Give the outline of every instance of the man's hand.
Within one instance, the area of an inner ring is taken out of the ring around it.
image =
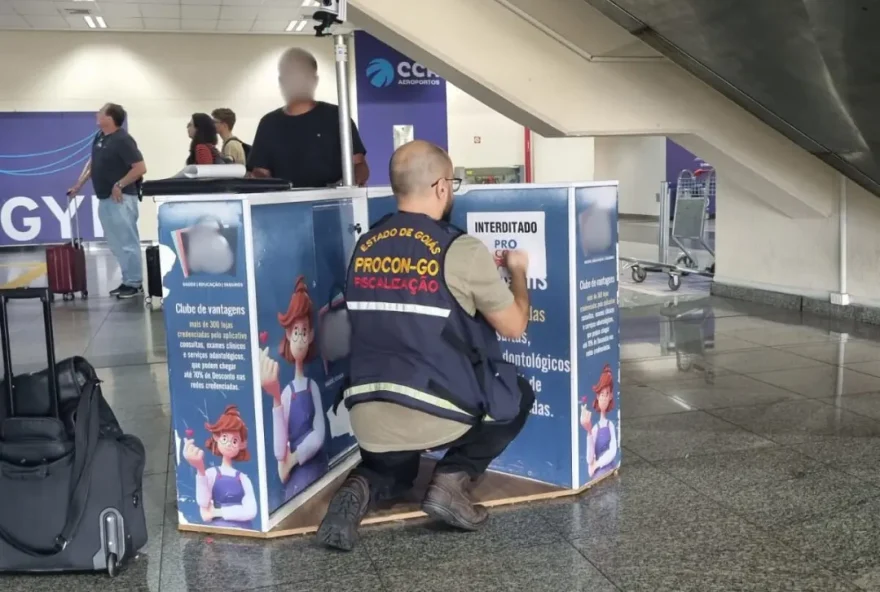
[[[122,190],[119,185],[115,184],[114,185],[111,191],[111,197],[115,203],[122,203],[123,199],[123,195]]]
[[[519,272],[523,274],[526,274],[528,267],[529,261],[527,252],[518,248],[517,250],[511,250],[506,253],[505,260],[505,267],[511,272]]]
[[[363,162],[359,162],[354,164],[354,174],[355,184],[362,187],[366,185],[370,175],[370,171],[368,166],[365,161]]]
[[[82,184],[77,184],[68,189],[68,190],[66,194],[70,199],[74,199],[79,192],[82,188]]]

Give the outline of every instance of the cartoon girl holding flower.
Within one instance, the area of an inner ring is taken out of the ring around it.
[[[587,432],[587,442],[586,449],[588,473],[592,480],[613,471],[618,452],[617,431],[615,425],[608,417],[609,412],[614,411],[614,386],[612,373],[610,365],[606,364],[598,381],[592,388],[595,394],[592,406],[592,410],[588,408],[588,398],[583,396],[580,413],[580,424]],[[596,424],[592,424],[592,412],[596,410],[599,414],[599,420]]]
[[[206,422],[205,426],[210,435],[205,444],[206,449],[223,460],[218,467],[205,468],[205,451],[196,446],[192,438],[185,439],[184,458],[196,471],[196,501],[200,508],[202,521],[206,524],[219,527],[253,529],[253,521],[257,514],[257,504],[253,486],[247,475],[235,469],[233,463],[250,460],[248,448],[248,429],[241,416],[236,405],[229,405],[214,425]]]
[[[260,356],[260,371],[262,388],[273,400],[273,445],[280,479],[285,488],[284,501],[290,499],[327,473],[329,466],[328,454],[324,447],[326,430],[325,417],[321,393],[317,383],[305,375],[305,366],[318,355],[315,340],[313,305],[304,276],[299,276],[296,281],[295,288],[285,312],[277,315],[278,322],[284,332],[279,349],[280,356],[294,367],[294,379],[282,387],[278,378],[279,362],[271,358],[267,347],[262,350]]]

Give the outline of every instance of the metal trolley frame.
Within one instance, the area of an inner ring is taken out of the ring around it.
[[[685,170],[680,173],[676,188],[676,202],[671,235],[671,240],[682,252],[674,264],[666,263],[668,225],[663,221],[668,220],[668,207],[670,195],[668,184],[664,184],[663,192],[660,196],[661,205],[659,246],[660,250],[658,261],[652,261],[621,257],[625,268],[631,268],[632,280],[637,283],[644,282],[649,272],[667,273],[669,289],[676,291],[681,287],[681,277],[693,274],[714,278],[714,251],[705,241],[705,229],[710,198],[715,193],[715,170],[704,171],[705,177],[699,180],[693,172]],[[696,241],[712,256],[713,262],[703,270],[698,269],[698,260],[690,248],[683,243],[687,241]]]

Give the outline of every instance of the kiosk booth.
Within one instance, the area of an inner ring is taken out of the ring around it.
[[[293,191],[268,179],[178,179],[144,184],[144,194],[158,201],[159,255],[163,287],[180,529],[269,538],[315,532],[337,487],[360,458],[344,405],[332,409],[347,375],[347,314],[343,295],[347,268],[359,235],[396,206],[389,187],[354,188],[348,82],[348,36],[334,34],[343,188]],[[573,495],[617,471],[620,462],[617,182],[556,185],[467,185],[456,196],[452,222],[484,242],[500,264],[505,250],[521,248],[529,252],[530,325],[521,340],[503,342],[504,355],[530,381],[537,398],[524,430],[499,458],[473,492],[477,502],[490,506]],[[364,524],[422,516],[418,502],[431,472],[425,466],[411,503],[371,510]],[[314,16],[321,23],[318,34],[345,19],[345,1],[326,2]]]
[[[346,317],[343,293],[347,267],[358,236],[395,206],[389,188],[348,188],[296,191],[252,190],[248,179],[225,183],[222,193],[208,194],[179,182],[175,194],[157,196],[171,403],[180,529],[269,538],[315,531],[337,486],[359,458],[344,406],[332,409],[347,372]],[[573,495],[617,471],[620,464],[618,263],[617,258],[617,183],[601,182],[559,185],[491,185],[464,187],[456,196],[452,222],[485,243],[500,262],[504,250],[519,248],[528,251],[531,321],[522,340],[502,342],[505,359],[517,365],[536,391],[536,401],[524,430],[495,463],[473,494],[479,503],[489,506]],[[364,524],[422,516],[417,501],[371,511]]]

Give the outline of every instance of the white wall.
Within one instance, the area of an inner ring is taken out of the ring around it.
[[[791,218],[767,206],[764,202],[735,184],[721,172],[717,181],[716,227],[717,281],[728,284],[794,294],[828,300],[831,293],[839,292],[839,219],[837,213],[825,218]],[[880,307],[880,231],[880,200],[851,181],[847,181],[848,256],[847,261],[848,292],[855,303]],[[836,187],[829,187],[828,194],[838,208],[839,192]]]
[[[623,214],[655,216],[659,215],[659,206],[655,196],[659,192],[666,175],[666,138],[662,136],[610,136],[595,138],[595,166],[594,179],[599,180],[619,180],[619,212]]]
[[[448,146],[450,155],[456,166],[471,167],[516,166],[522,165],[524,161],[524,136],[523,127],[495,111],[451,84],[447,84],[448,124]],[[480,139],[480,143],[475,143],[475,137]]]
[[[336,102],[336,93],[332,41],[307,36],[186,34],[25,32],[3,31],[0,40],[0,111],[94,111],[108,101],[121,103],[129,113],[129,129],[143,151],[151,179],[173,175],[183,166],[187,153],[186,124],[193,112],[208,112],[217,107],[231,107],[238,115],[235,133],[247,141],[251,140],[261,115],[281,105],[277,84],[277,61],[282,51],[295,44],[312,51],[319,63],[318,99]],[[523,127],[449,84],[448,91],[449,150],[456,165],[472,167],[516,166],[524,163]],[[592,138],[544,139],[536,135],[532,139],[536,182],[557,182],[593,179]],[[142,204],[140,228],[143,240],[157,239],[155,205],[148,200]],[[352,87],[352,103],[356,105],[356,93]],[[71,170],[71,184],[77,175]]]
[[[525,162],[524,128],[451,84],[447,85],[449,149],[450,155],[457,166],[473,167],[518,166]],[[545,138],[533,132],[532,139],[533,181],[537,183],[588,181],[593,179],[593,138]]]
[[[320,83],[318,91],[319,99],[336,102],[336,88],[331,40],[303,36],[237,35],[74,33],[3,31],[0,39],[0,111],[95,111],[108,101],[121,103],[129,113],[131,134],[135,137],[145,156],[150,178],[170,176],[182,167],[187,156],[188,142],[185,126],[193,112],[208,112],[217,107],[231,107],[239,116],[235,132],[247,141],[252,138],[260,117],[281,104],[277,83],[277,59],[287,47],[299,45],[313,52],[319,62]],[[157,236],[155,206],[148,200],[143,203],[139,222],[143,240],[154,240]],[[71,183],[77,174],[71,172]]]
[[[533,134],[533,157],[534,183],[557,183],[583,181],[590,181],[594,179],[595,145],[594,139],[589,137],[579,138],[575,137],[567,138],[545,138],[537,134]]]

